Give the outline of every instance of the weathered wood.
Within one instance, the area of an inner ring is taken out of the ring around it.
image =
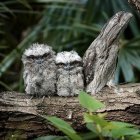
[[[85,78],[86,87],[86,91],[92,93],[90,94],[95,94],[103,88],[107,84],[111,86],[113,83],[109,81],[113,79],[114,79],[114,75],[115,73],[117,60],[118,56],[119,48],[120,48],[119,41],[120,37],[124,30],[127,26],[132,16],[132,14],[128,12],[120,11],[119,11],[108,21],[102,29],[100,33],[96,39],[94,40],[86,51],[83,58],[83,67]]]
[[[140,0],[128,0],[129,3],[136,9],[137,9],[138,12],[140,12]]]
[[[10,137],[15,134],[20,134],[20,139],[24,139],[28,138],[29,139],[38,136],[50,134],[57,134],[57,130],[48,123],[41,115],[57,116],[65,120],[70,123],[73,127],[79,131],[84,130],[84,124],[82,116],[84,111],[87,111],[81,107],[78,101],[77,97],[45,97],[43,101],[40,99],[34,99],[36,98],[31,99],[27,96],[21,93],[11,92],[4,92],[0,94],[0,138],[6,138]],[[105,103],[106,107],[98,111],[102,113],[107,113],[107,119],[111,120],[115,120],[133,123],[134,124],[140,125],[140,93],[139,95],[140,89],[140,84],[129,84],[125,85],[119,85],[119,94],[115,93],[114,89],[110,89],[106,87],[97,95],[95,97],[101,101]]]

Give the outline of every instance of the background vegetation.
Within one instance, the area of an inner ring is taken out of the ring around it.
[[[127,0],[61,0],[5,0],[1,0],[0,5],[0,91],[9,90],[14,90],[22,92],[24,91],[22,75],[22,71],[23,69],[21,61],[21,56],[24,50],[28,47],[34,42],[45,43],[53,47],[56,52],[64,50],[70,50],[74,49],[82,56],[90,44],[97,36],[102,27],[112,15],[121,10],[124,10],[133,13],[134,16],[122,37],[120,41],[120,51],[118,65],[116,73],[116,82],[140,82],[140,76],[139,72],[140,66],[140,25],[139,27],[140,19],[140,14],[136,12],[133,8],[128,5]]]

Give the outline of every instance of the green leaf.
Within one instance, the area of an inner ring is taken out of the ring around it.
[[[130,137],[130,140],[140,140],[140,134],[136,134],[136,135]]]
[[[104,121],[103,115],[101,118],[101,115],[93,115],[85,114],[84,117],[85,121],[87,122],[86,127],[91,131],[97,135],[99,135],[99,130],[97,131],[98,128],[100,128],[100,135],[103,134],[101,135],[105,137],[109,137],[113,134],[110,133],[110,129],[106,129],[106,126],[110,125],[109,124],[109,122],[105,120]]]
[[[113,121],[109,123],[115,126],[115,127],[120,128],[130,127],[134,127],[135,125],[129,123],[121,122]]]
[[[68,136],[73,140],[82,140],[82,138],[78,135],[77,135],[75,130],[66,122],[60,119],[61,118],[53,117],[44,117],[49,121],[56,127]]]
[[[79,135],[84,139],[82,140],[93,140],[98,137],[95,133],[91,132],[86,132],[88,133],[85,132]]]
[[[113,129],[111,132],[113,137],[118,138],[124,136],[135,135],[139,133],[139,130],[134,128],[121,128],[117,129]]]
[[[96,134],[97,136],[98,134],[98,133],[96,129],[96,125],[92,123],[87,123],[86,125],[87,129]]]
[[[135,125],[127,123],[122,122],[112,121],[113,122],[109,122],[107,126],[104,127],[103,131],[106,132],[110,132],[108,134],[111,136],[115,137],[113,138],[118,138],[124,136],[137,134],[139,132],[138,129],[134,128]]]
[[[112,121],[108,123],[104,128],[105,132],[107,130],[112,130],[122,128],[128,128],[136,126],[135,125],[127,123],[114,121]]]
[[[63,136],[44,136],[36,138],[33,140],[69,140],[67,137]]]
[[[22,4],[26,7],[30,9],[32,9],[30,5],[27,0],[16,0]]]
[[[91,96],[84,92],[80,92],[79,96],[78,96],[80,104],[85,108],[89,110],[91,112],[97,111],[99,109],[104,107],[106,106],[99,101],[95,99]]]
[[[88,123],[92,122],[98,124],[102,127],[106,126],[109,122],[108,123],[105,119],[104,121],[104,118],[99,116],[100,115],[92,115],[85,113],[84,116],[84,120],[87,124]]]

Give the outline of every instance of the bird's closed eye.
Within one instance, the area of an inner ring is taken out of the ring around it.
[[[50,54],[46,53],[42,55],[42,58],[49,58],[50,56]]]
[[[65,65],[63,63],[59,63],[58,62],[57,66],[61,67]]]
[[[36,57],[33,55],[31,55],[26,58],[30,59],[34,59]]]
[[[69,64],[71,65],[82,65],[82,63],[78,61],[74,61]]]

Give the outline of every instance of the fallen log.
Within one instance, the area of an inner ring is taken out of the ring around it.
[[[21,139],[28,139],[44,135],[57,134],[59,131],[52,126],[41,116],[43,115],[52,116],[56,116],[68,122],[78,131],[84,131],[85,129],[82,115],[86,110],[80,105],[77,97],[54,97],[36,98],[32,98],[22,93],[10,92],[2,92],[0,95],[0,137],[4,139],[19,134]],[[104,103],[107,106],[97,112],[103,113],[107,113],[107,119],[132,123],[140,126],[140,84],[127,84],[118,86],[118,91],[106,87],[98,94],[94,97]]]

